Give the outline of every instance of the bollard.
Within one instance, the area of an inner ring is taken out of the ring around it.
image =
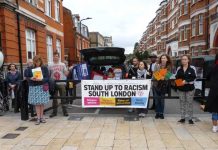
[[[21,120],[27,120],[29,119],[28,108],[28,82],[25,80],[21,82],[21,86],[18,88],[21,88],[20,95],[20,99],[21,97],[20,101],[21,105],[20,109],[21,115]]]

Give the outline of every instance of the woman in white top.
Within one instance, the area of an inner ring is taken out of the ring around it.
[[[148,73],[147,70],[147,65],[144,61],[140,61],[139,63],[139,67],[137,71],[137,79],[146,79],[147,73]],[[141,117],[145,117],[147,112],[147,109],[145,108],[139,108],[137,112],[140,118]]]

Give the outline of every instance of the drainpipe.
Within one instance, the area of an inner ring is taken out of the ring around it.
[[[20,67],[21,73],[21,77],[23,80],[23,68],[22,55],[21,42],[20,27],[20,16],[18,12],[16,12],[17,20],[17,27],[18,31],[17,29],[18,39],[18,44],[19,58]],[[16,0],[17,8],[18,10],[19,8],[19,4],[18,0]]]
[[[205,19],[206,17],[206,37],[207,35],[206,40],[207,49],[209,50],[210,46],[209,39],[210,38],[209,33],[209,27],[210,29],[209,20],[209,16],[210,18],[209,13],[209,0],[207,0],[206,3],[206,8],[207,10],[206,15]]]

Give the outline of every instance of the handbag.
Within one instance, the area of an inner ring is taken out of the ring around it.
[[[47,83],[43,84],[43,91],[45,91],[45,92],[49,90],[49,85],[50,84]]]

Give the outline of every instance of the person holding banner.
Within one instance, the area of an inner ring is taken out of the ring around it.
[[[164,119],[164,115],[165,99],[165,95],[168,91],[169,87],[169,81],[168,81],[172,75],[171,71],[172,67],[172,63],[171,59],[167,54],[163,54],[159,59],[159,63],[157,64],[156,64],[153,75],[153,79],[154,79],[153,83],[154,97],[153,95],[155,102],[155,108],[156,114],[155,119]]]
[[[194,83],[195,78],[196,80],[196,74],[195,67],[190,65],[191,59],[188,55],[183,55],[181,58],[181,66],[177,68],[177,71],[175,76],[176,78],[175,82],[178,90],[179,92],[180,103],[181,119],[177,122],[184,123],[185,123],[185,117],[187,113],[189,117],[189,124],[194,124],[193,119],[192,121],[193,115],[193,100],[195,88]]]
[[[39,56],[35,56],[33,59],[33,67],[28,68],[28,69],[25,74],[25,78],[26,78],[29,84],[28,103],[35,106],[37,116],[37,120],[35,124],[38,125],[41,123],[46,123],[46,121],[43,116],[44,116],[44,105],[48,103],[49,101],[49,87],[48,89],[49,75],[48,68],[43,65],[43,62],[41,57]]]
[[[137,77],[137,73],[139,62],[138,58],[133,58],[132,63],[133,64],[130,68],[128,74],[128,79],[136,79]]]
[[[53,63],[49,64],[49,70],[51,78],[55,80],[55,81],[62,80],[66,80],[69,73],[65,64],[61,62],[60,61],[60,54],[57,52],[56,51],[53,55]],[[60,82],[55,84],[55,96],[58,96],[58,92],[60,96],[66,96],[66,83],[64,82]],[[50,116],[51,118],[57,116],[58,103],[57,99],[53,99],[53,111],[51,115]],[[62,108],[63,114],[64,116],[68,116],[68,113],[66,108],[67,100],[66,98],[62,98],[61,101]]]
[[[140,80],[146,79],[147,75],[147,65],[144,61],[140,61],[139,63],[139,67],[137,71],[137,79],[142,79]],[[147,109],[141,108],[139,108],[137,114],[138,112],[139,117],[145,117],[147,112]]]

